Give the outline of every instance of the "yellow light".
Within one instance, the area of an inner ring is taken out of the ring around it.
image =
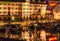
[[[14,17],[15,16],[12,16],[12,20],[15,20]]]

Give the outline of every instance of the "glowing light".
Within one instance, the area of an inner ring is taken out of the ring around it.
[[[57,37],[53,37],[48,39],[50,40],[48,41],[52,41],[57,40]]]
[[[51,3],[48,5],[52,6],[56,6],[56,3]]]
[[[15,16],[12,16],[12,20],[15,20],[14,17]]]

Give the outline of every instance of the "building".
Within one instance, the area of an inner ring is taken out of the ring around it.
[[[0,19],[2,19],[2,20],[8,17],[11,17],[12,20],[16,19],[16,20],[18,20],[18,18],[22,17],[22,16],[24,16],[26,17],[32,15],[32,14],[38,14],[38,13],[41,14],[41,16],[45,17],[45,13],[46,13],[46,7],[47,7],[47,4],[46,1],[41,1],[41,0],[26,0],[25,2],[20,2],[20,1],[19,2],[12,2],[12,1],[9,2],[8,1],[0,1]],[[40,11],[39,11],[40,10]],[[3,16],[3,17],[2,16]],[[18,17],[19,16],[19,17]],[[20,20],[20,19],[19,19]]]
[[[31,14],[34,14],[39,15],[39,14],[43,17],[45,17],[46,9],[47,5],[46,1],[41,2],[40,0],[36,1],[38,0],[35,1],[33,0],[30,2],[30,6]]]
[[[58,3],[54,9],[53,8],[54,19],[58,19],[59,21],[60,17],[60,2],[59,5]]]
[[[13,20],[15,16],[18,15],[22,16],[22,3],[20,2],[10,2],[0,1],[0,19],[4,20],[3,19],[3,18],[8,17],[10,14],[10,18],[11,16]],[[3,17],[2,18],[2,16],[3,16]],[[13,18],[13,16],[14,16],[14,17]]]
[[[47,5],[46,1],[40,2],[40,0],[27,0],[25,1],[27,2],[23,3],[22,8],[22,16],[25,16],[25,18],[29,17],[30,15],[37,14],[35,15],[40,14],[41,14],[41,16],[45,17],[46,9]],[[40,11],[39,12],[39,10],[40,10]]]

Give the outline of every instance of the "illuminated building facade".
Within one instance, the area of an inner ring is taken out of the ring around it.
[[[18,15],[22,16],[22,3],[20,2],[5,2],[1,3],[0,1],[0,18],[1,18],[8,16],[8,15],[13,16]],[[2,16],[3,16],[4,17],[2,17]]]
[[[54,19],[60,19],[60,2],[59,5],[58,3],[54,9],[53,8]]]
[[[3,1],[5,2],[0,2],[0,18],[2,14],[2,16],[5,15],[5,16],[8,15],[12,16],[13,21],[14,20],[14,16],[17,16],[15,15],[20,16],[30,16],[31,14],[35,14],[39,13],[40,14],[44,17],[46,12],[46,9],[47,5],[45,1],[41,2],[40,0],[26,0],[26,2],[7,2]],[[40,8],[40,12],[39,10]]]
[[[22,4],[18,2],[12,2],[10,3],[4,3],[0,4],[0,15],[8,15],[8,11],[10,11],[10,15],[18,15],[20,9],[20,13],[22,9]],[[19,6],[20,6],[20,7],[19,8]]]
[[[30,9],[34,9],[30,11],[32,11],[32,14],[37,14],[35,15],[39,14],[43,17],[45,17],[47,4],[46,1],[41,2],[40,0],[32,0],[30,3]]]

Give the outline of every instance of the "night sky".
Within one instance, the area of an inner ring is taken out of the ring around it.
[[[15,2],[26,2],[26,0],[0,0],[0,1],[4,1]],[[60,1],[60,0],[50,0],[53,1]],[[38,0],[35,0],[36,3]],[[44,0],[40,0],[40,1],[44,1]],[[45,1],[49,1],[47,0],[45,0]],[[31,1],[33,0],[29,0]]]

